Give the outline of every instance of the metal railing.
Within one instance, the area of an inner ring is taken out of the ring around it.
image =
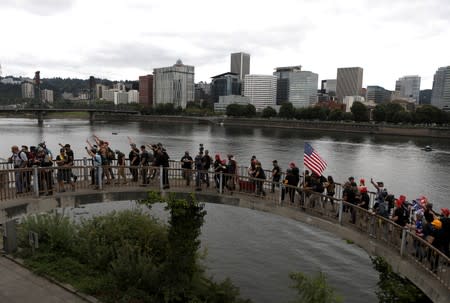
[[[225,195],[234,193],[249,197],[253,201],[262,201],[270,205],[287,207],[309,213],[363,234],[398,253],[402,257],[424,269],[450,290],[450,259],[423,239],[417,236],[413,230],[399,226],[392,221],[374,214],[371,210],[367,210],[337,198],[341,196],[341,189],[336,191],[335,197],[331,197],[298,187],[285,185],[280,182],[275,182],[243,176],[224,173],[216,173],[209,171],[200,171],[169,167],[133,166],[92,166],[85,158],[80,166],[80,161],[76,161],[77,166],[67,167],[38,167],[15,169],[5,169],[0,171],[0,200],[10,200],[56,194],[63,191],[76,191],[90,189],[106,190],[110,189],[143,186],[147,186],[164,191],[168,188],[192,191],[203,191]]]

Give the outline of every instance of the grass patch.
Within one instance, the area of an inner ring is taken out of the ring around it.
[[[349,239],[343,239],[347,242],[346,243],[351,245],[355,243],[355,242]]]

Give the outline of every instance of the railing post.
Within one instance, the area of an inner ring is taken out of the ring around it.
[[[338,220],[340,225],[342,225],[343,219],[343,201],[339,201],[339,205]]]
[[[400,256],[403,257],[406,244],[406,240],[407,232],[406,228],[403,228],[402,233],[401,243],[400,250]]]
[[[87,165],[87,158],[85,157],[83,157],[83,168],[84,166],[83,170],[84,180],[89,180],[89,175]]]
[[[283,189],[282,186],[283,186],[281,182],[278,182],[279,194],[279,205],[283,204],[282,203],[282,196],[283,192],[282,194]],[[276,187],[277,186],[275,186],[274,191]]]
[[[219,185],[219,194],[222,194],[223,192],[223,172],[220,172]]]
[[[33,181],[34,189],[34,193],[35,197],[39,197],[39,183],[38,172],[38,168],[37,166],[33,166],[33,177],[34,183]]]
[[[102,166],[97,166],[97,173],[98,171],[97,176],[98,187],[101,191],[103,187],[102,180],[103,170]]]
[[[160,169],[160,191],[163,191],[164,189],[163,178],[164,174],[163,170],[163,166],[161,164]]]

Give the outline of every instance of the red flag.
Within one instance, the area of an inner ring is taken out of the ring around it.
[[[326,161],[321,158],[317,152],[313,149],[311,145],[305,142],[304,155],[304,165],[307,167],[315,173],[320,176],[327,166],[327,165]]]

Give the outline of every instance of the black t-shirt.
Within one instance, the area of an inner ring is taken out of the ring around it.
[[[67,164],[69,165],[73,165],[74,163],[74,155],[73,150],[70,149],[65,151],[67,158]]]
[[[398,219],[394,222],[397,224],[401,226],[405,226],[408,220],[407,221],[407,217],[405,209],[403,207],[399,207],[394,210],[393,217],[398,217]]]
[[[129,154],[129,157],[130,165],[135,166],[137,166],[139,163],[139,155],[135,150],[131,150]]]
[[[124,154],[121,152],[117,154],[118,165],[125,165],[125,154]]]
[[[203,164],[202,159],[203,157],[201,155],[197,155],[195,158],[195,168],[198,170],[203,170]]]
[[[140,163],[145,166],[148,166],[149,162],[149,153],[145,150],[141,152],[140,157]]]
[[[272,170],[272,175],[273,179],[279,180],[280,176],[280,167],[278,166],[274,166]]]
[[[184,155],[181,159],[182,164],[182,168],[185,169],[192,169],[192,161],[193,161],[192,157],[188,155]]]
[[[204,155],[202,160],[203,164],[203,168],[206,170],[208,170],[211,166],[212,158],[208,155]]]

